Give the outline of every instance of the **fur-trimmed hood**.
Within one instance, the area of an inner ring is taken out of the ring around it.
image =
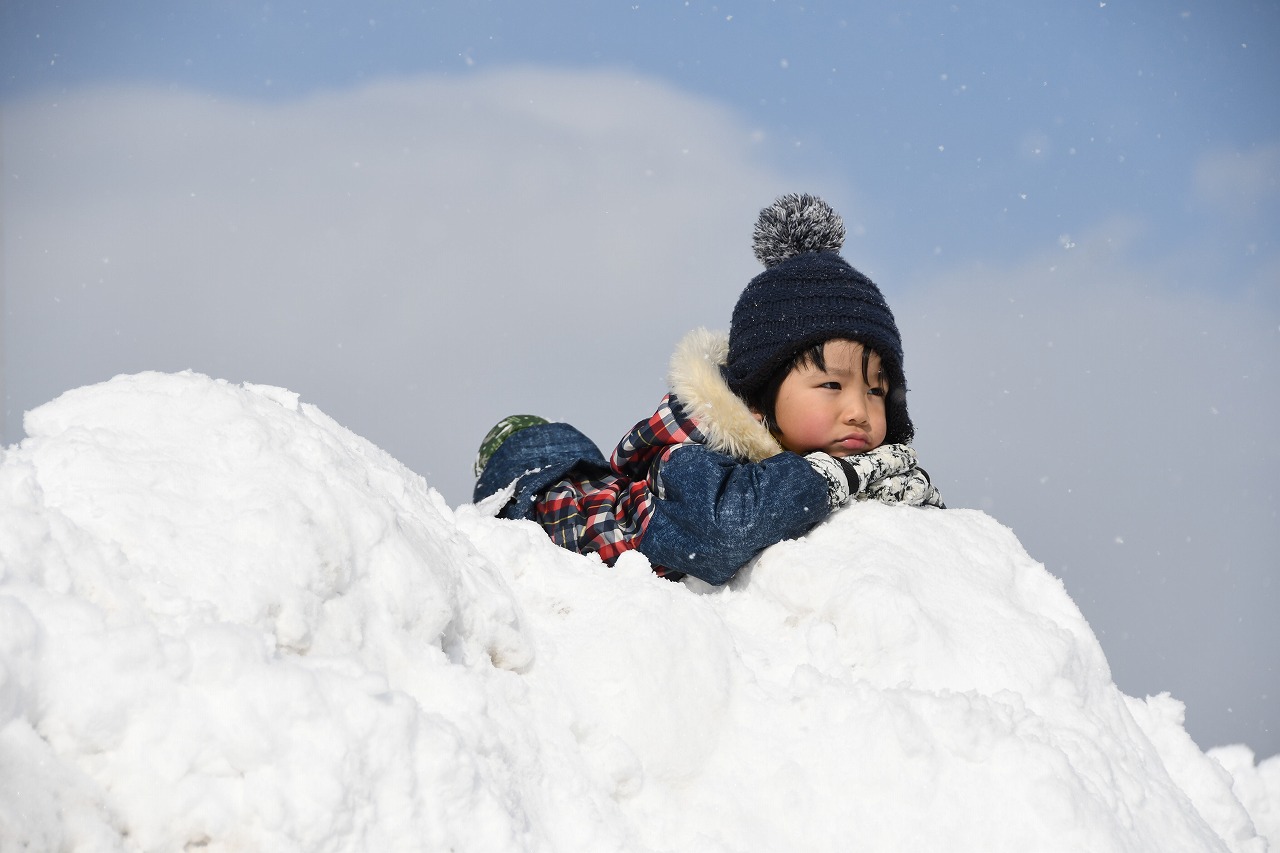
[[[671,359],[668,378],[669,387],[686,411],[697,423],[710,449],[752,462],[759,462],[783,452],[782,447],[750,410],[745,402],[731,391],[720,370],[728,356],[728,334],[698,328],[687,334],[677,346]]]

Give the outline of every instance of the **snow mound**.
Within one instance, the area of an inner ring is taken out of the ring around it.
[[[1059,582],[1025,554],[1013,534],[982,513],[857,504],[802,539],[773,547],[724,589],[657,579],[635,553],[613,567],[555,548],[534,524],[495,520],[472,505],[453,510],[416,474],[286,390],[153,372],[75,390],[26,415],[27,439],[0,452],[0,849],[365,851],[370,850],[700,850],[1265,851],[1280,814],[1280,757],[1257,764],[1244,746],[1201,753],[1182,729],[1182,705],[1165,695],[1137,701],[1116,690],[1098,642]]]

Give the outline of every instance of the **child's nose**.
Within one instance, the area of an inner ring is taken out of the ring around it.
[[[851,396],[846,402],[843,414],[845,423],[860,423],[865,422],[867,410],[866,403],[861,394],[856,394]]]

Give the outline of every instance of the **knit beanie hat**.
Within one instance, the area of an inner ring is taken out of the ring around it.
[[[886,443],[907,443],[915,433],[907,411],[902,343],[891,311],[877,285],[838,255],[846,234],[841,217],[824,201],[809,194],[787,194],[762,210],[754,230],[754,252],[767,269],[749,282],[733,310],[724,375],[732,391],[744,398],[762,387],[784,365],[805,349],[834,338],[856,340],[879,354],[891,388],[886,403],[887,428]]]

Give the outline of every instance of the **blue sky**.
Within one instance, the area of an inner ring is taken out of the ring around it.
[[[1226,230],[1188,201],[1189,185],[1169,176],[1188,173],[1208,149],[1241,150],[1280,137],[1280,114],[1270,93],[1280,77],[1280,55],[1271,46],[1280,29],[1280,4],[1267,2],[868,3],[402,3],[320,4],[6,3],[3,36],[4,97],[105,81],[144,81],[254,99],[282,100],[392,76],[428,73],[460,77],[522,62],[581,69],[607,68],[660,79],[727,104],[766,131],[776,161],[808,170],[816,164],[851,176],[878,216],[894,249],[924,265],[937,256],[916,247],[938,248],[948,261],[988,258],[1006,245],[1051,240],[1086,226],[1101,212],[1162,211],[1149,251],[1207,237],[1275,246],[1273,229]],[[1244,286],[1236,268],[1226,270],[1214,287]]]
[[[21,414],[66,390],[123,372],[184,370],[287,387],[424,475],[453,504],[466,499],[474,443],[495,419],[519,409],[572,421],[607,448],[654,407],[672,344],[694,325],[725,328],[733,299],[757,269],[747,243],[756,211],[782,191],[807,190],[828,198],[850,225],[844,255],[879,282],[903,327],[918,451],[951,505],[984,509],[1005,523],[1063,582],[1099,634],[1121,688],[1134,695],[1165,690],[1188,703],[1188,730],[1205,746],[1241,739],[1267,755],[1280,751],[1280,559],[1280,455],[1271,436],[1280,413],[1280,117],[1273,92],[1280,79],[1280,3],[1136,2],[1050,3],[322,3],[318,4],[11,2],[0,5],[0,137],[3,141],[4,444],[22,439]]]

